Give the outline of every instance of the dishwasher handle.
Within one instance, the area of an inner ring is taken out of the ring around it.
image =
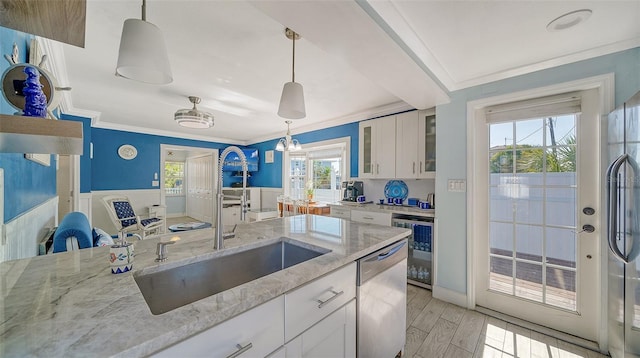
[[[399,244],[389,250],[389,251],[385,253],[381,253],[376,256],[372,257],[365,261],[368,261],[366,262],[377,261],[381,261],[386,259],[390,257],[402,249],[402,248],[406,243],[406,241],[404,241]]]

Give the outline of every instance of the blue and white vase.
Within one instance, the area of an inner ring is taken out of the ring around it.
[[[110,260],[111,272],[114,274],[118,274],[131,271],[133,267],[134,255],[134,248],[133,244],[129,243],[124,243],[126,244],[112,245],[110,248]]]

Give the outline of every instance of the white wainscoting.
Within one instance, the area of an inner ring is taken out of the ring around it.
[[[38,255],[38,244],[46,234],[49,229],[55,227],[57,223],[58,197],[50,199],[8,222],[4,224],[4,229],[5,239],[0,246],[0,262],[17,259],[33,257]]]
[[[283,188],[277,188],[261,187],[261,197],[260,204],[261,204],[259,209],[278,209],[277,201],[277,196],[283,194]]]
[[[148,207],[155,204],[160,204],[160,198],[161,194],[160,189],[147,189],[143,190],[121,190],[99,191],[93,191],[91,197],[91,209],[92,217],[91,219],[92,227],[96,227],[101,229],[112,235],[117,234],[117,229],[109,217],[107,210],[102,201],[102,197],[110,195],[124,195],[128,197],[136,214],[143,217],[148,217]]]
[[[90,223],[92,222],[92,193],[81,193],[79,196],[79,207],[77,211],[84,213],[87,217]],[[60,221],[63,218],[59,218]]]

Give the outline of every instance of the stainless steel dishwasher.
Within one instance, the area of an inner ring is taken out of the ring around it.
[[[375,252],[363,258],[358,261],[357,296],[358,321],[357,330],[357,356],[363,358],[393,358],[404,349],[406,334],[406,317],[407,263],[408,249],[407,240],[405,239]]]

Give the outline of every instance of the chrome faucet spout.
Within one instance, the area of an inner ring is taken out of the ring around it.
[[[248,166],[246,157],[242,150],[236,146],[229,146],[222,151],[218,164],[219,172],[217,184],[217,195],[216,197],[217,201],[215,237],[214,240],[214,249],[218,250],[224,248],[224,239],[227,237],[223,231],[222,216],[223,201],[224,195],[222,192],[223,178],[223,170],[222,170],[224,162],[227,156],[232,152],[236,153],[239,157],[241,161],[243,170],[242,193],[240,200],[241,206],[241,221],[246,221],[247,204],[246,195],[247,176]]]

